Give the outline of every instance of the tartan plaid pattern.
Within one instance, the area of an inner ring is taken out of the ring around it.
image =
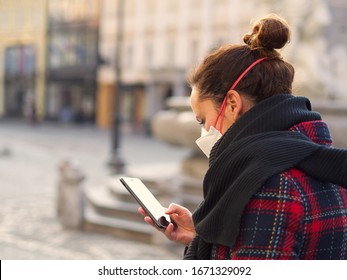
[[[341,187],[314,179],[296,168],[292,168],[269,179],[253,196],[244,209],[237,239],[233,248],[220,245],[212,245],[211,259],[309,259],[347,259],[347,190]],[[305,134],[315,142],[325,145],[331,145],[331,140],[329,131],[325,123],[321,121],[313,121],[296,125],[289,130]]]

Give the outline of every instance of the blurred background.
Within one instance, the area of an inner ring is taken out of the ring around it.
[[[187,75],[210,51],[224,44],[242,43],[242,36],[250,31],[253,21],[269,13],[276,13],[286,19],[292,28],[291,42],[282,52],[283,58],[293,64],[296,70],[293,94],[308,96],[312,101],[313,109],[321,113],[330,126],[336,147],[347,147],[347,23],[347,1],[340,0],[144,0],[0,0],[0,235],[0,259],[180,259],[183,247],[168,243],[160,234],[144,223],[137,211],[137,206],[118,181],[120,175],[140,177],[152,190],[165,207],[172,202],[181,203],[193,211],[201,199],[201,184],[208,162],[193,143],[201,132],[189,107],[190,89],[186,82]]]

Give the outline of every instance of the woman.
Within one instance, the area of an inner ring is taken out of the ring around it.
[[[274,15],[269,15],[256,22],[250,35],[244,35],[245,45],[231,45],[220,48],[207,57],[192,76],[190,82],[192,86],[191,105],[197,120],[202,126],[202,137],[196,141],[209,158],[209,167],[203,182],[204,200],[192,215],[186,208],[172,203],[167,211],[178,227],[170,224],[164,232],[169,239],[187,245],[184,259],[347,259],[347,189],[347,150],[331,148],[331,140],[328,128],[318,113],[312,112],[309,99],[292,95],[293,67],[282,59],[276,49],[281,49],[290,40],[289,25],[282,19]],[[138,209],[147,223],[154,224],[142,209]]]

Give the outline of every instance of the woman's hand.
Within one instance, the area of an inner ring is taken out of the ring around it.
[[[139,209],[139,213],[143,215],[145,222],[153,226],[158,230],[162,231],[169,240],[186,245],[188,245],[196,235],[195,228],[192,219],[192,215],[190,211],[186,208],[178,204],[172,203],[168,208],[165,213],[170,215],[171,219],[175,222],[176,226],[172,223],[169,224],[165,230],[162,230],[157,227],[141,206]]]

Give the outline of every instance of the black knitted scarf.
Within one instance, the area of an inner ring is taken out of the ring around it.
[[[307,137],[299,133],[288,131],[289,128],[302,122],[322,119],[318,113],[311,111],[311,105],[308,99],[303,97],[297,97],[287,94],[281,94],[269,98],[257,104],[241,117],[223,136],[215,145],[211,151],[209,167],[204,179],[203,186],[204,199],[192,216],[197,234],[187,249],[183,259],[210,259],[212,243],[233,247],[237,236],[241,217],[244,208],[252,196],[270,177],[289,169],[295,166],[311,176],[320,180],[347,187],[347,150],[333,148],[317,144]]]

